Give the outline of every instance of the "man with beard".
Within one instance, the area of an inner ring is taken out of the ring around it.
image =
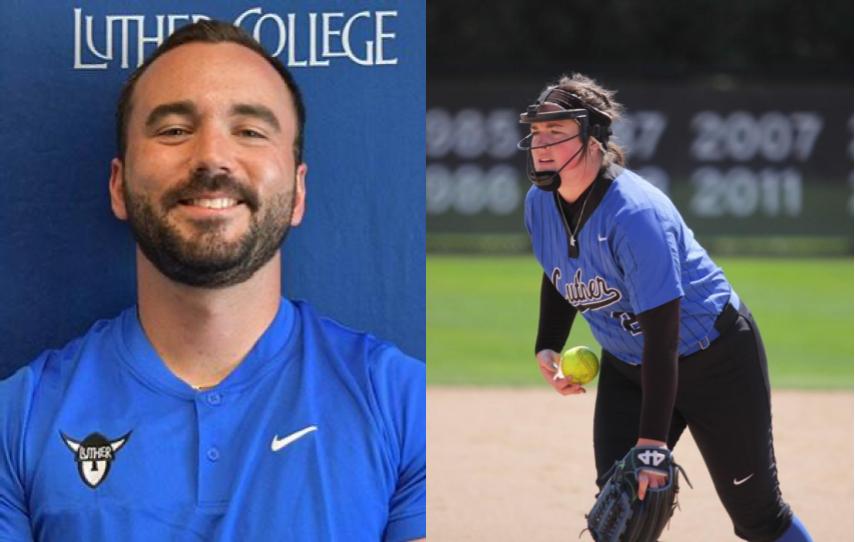
[[[111,320],[98,321],[87,334],[57,351],[48,351],[0,384],[0,540],[409,540],[425,537],[425,425],[424,364],[408,357],[389,344],[317,316],[308,304],[281,299],[281,246],[289,227],[299,225],[305,211],[307,166],[302,160],[304,111],[299,89],[284,66],[241,30],[224,23],[202,21],[178,30],[129,78],[118,104],[118,156],[112,163],[109,191],[114,215],[130,224],[137,242],[138,304]]]

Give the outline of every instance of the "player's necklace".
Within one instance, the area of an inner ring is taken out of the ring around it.
[[[575,228],[571,228],[570,224],[562,208],[560,200],[560,196],[556,190],[554,194],[556,205],[565,227],[569,240],[568,252],[570,257],[574,257],[574,253],[577,253],[576,244],[576,234],[578,233],[588,199],[593,191],[593,184],[596,183],[597,178],[595,178],[583,201],[581,211],[577,220]]]

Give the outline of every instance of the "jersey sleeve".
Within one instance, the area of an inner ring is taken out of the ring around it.
[[[388,519],[383,541],[388,542],[402,542],[426,537],[426,447],[425,364],[413,358],[406,356],[390,345],[379,346],[374,355],[371,378],[388,436],[390,457],[397,458],[397,483],[389,503]]]
[[[0,384],[0,542],[33,540],[25,497],[25,490],[23,480],[23,436],[32,396],[33,372],[30,367],[24,367]]]
[[[664,220],[653,209],[644,209],[620,218],[622,234],[616,245],[616,260],[623,272],[625,283],[633,310],[637,314],[659,306],[684,295],[682,284],[678,235],[671,222]]]

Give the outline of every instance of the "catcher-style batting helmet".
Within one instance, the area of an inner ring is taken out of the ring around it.
[[[548,87],[541,93],[536,102],[528,106],[525,113],[520,114],[520,124],[570,119],[576,121],[579,125],[580,129],[578,134],[561,140],[541,145],[532,145],[534,133],[530,133],[517,144],[518,149],[527,152],[526,174],[530,181],[539,188],[548,191],[555,191],[560,185],[560,171],[580,154],[587,146],[591,136],[606,149],[611,132],[611,118],[603,112],[584,102],[579,96],[555,85]],[[548,147],[568,141],[580,136],[584,145],[558,169],[539,172],[535,169],[531,149]],[[546,104],[554,107],[545,108]]]

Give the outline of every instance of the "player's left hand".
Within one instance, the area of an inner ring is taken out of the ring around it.
[[[664,442],[647,439],[639,439],[640,443],[652,443],[634,447],[621,459],[615,462],[606,474],[606,479],[597,495],[594,505],[586,516],[587,526],[595,540],[606,541],[626,540],[637,541],[656,541],[671,517],[676,507],[676,497],[679,490],[678,473],[686,474],[679,465],[673,461],[673,457]],[[647,492],[644,504],[639,505],[639,495],[635,494],[642,476],[646,477],[648,487],[655,483],[648,470],[653,470],[665,474],[667,482],[657,490]]]
[[[638,478],[638,496],[639,500],[644,500],[648,488],[656,488],[664,486],[667,482],[667,476],[657,472],[645,470],[642,469],[639,473]],[[655,446],[667,449],[667,445],[665,442],[652,439],[643,438],[639,438],[635,446]]]

